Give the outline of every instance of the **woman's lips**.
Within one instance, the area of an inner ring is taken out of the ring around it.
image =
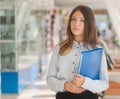
[[[78,28],[74,28],[73,30],[80,30]]]

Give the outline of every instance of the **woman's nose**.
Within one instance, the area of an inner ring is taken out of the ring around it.
[[[78,21],[76,21],[75,24],[76,26],[80,26],[80,22]]]

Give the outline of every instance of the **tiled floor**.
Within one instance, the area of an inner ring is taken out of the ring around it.
[[[32,85],[27,88],[19,94],[5,94],[1,95],[1,98],[4,99],[56,99],[54,98],[55,96],[55,92],[51,91],[47,86],[45,80],[39,80],[37,81]]]

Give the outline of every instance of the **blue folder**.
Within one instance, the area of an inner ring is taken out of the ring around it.
[[[81,59],[79,65],[78,73],[85,76],[86,77],[88,77],[94,80],[98,80],[99,78],[100,71],[101,63],[103,52],[103,48],[97,48],[95,49],[81,52]]]

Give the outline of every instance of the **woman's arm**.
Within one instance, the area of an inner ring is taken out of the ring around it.
[[[67,82],[63,79],[59,79],[57,78],[57,74],[59,70],[58,63],[59,51],[59,47],[57,44],[57,47],[56,45],[51,59],[48,71],[47,78],[46,79],[47,83],[51,90],[56,91],[56,92],[61,91],[61,92],[64,91],[64,83]]]

